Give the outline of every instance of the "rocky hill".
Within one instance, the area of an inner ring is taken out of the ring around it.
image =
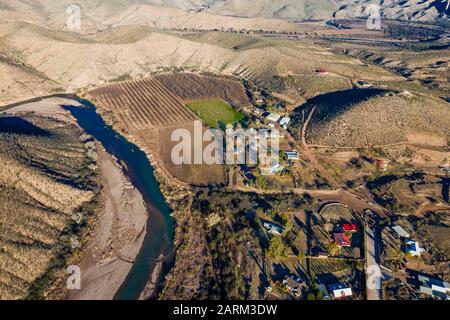
[[[271,18],[295,20],[313,19],[318,20],[327,20],[333,17],[344,18],[367,17],[370,13],[370,7],[374,5],[380,6],[382,18],[421,21],[433,21],[439,19],[447,19],[450,12],[449,0],[410,0],[406,1],[390,0],[375,1],[371,0],[255,0],[251,1],[233,0],[117,0],[111,1],[81,0],[76,3],[81,7],[83,18],[83,25],[91,27],[107,26],[110,21],[116,21],[125,15],[139,16],[143,13],[137,8],[144,7],[153,7],[150,12],[145,12],[146,19],[162,21],[167,25],[175,26],[185,19],[187,15],[194,15],[201,24],[205,23],[203,14],[207,14],[209,19],[214,19],[214,16],[223,16],[247,18]],[[56,25],[64,24],[67,19],[67,10],[73,4],[73,0],[35,0],[31,1],[19,0],[4,0],[0,6],[0,16],[3,21],[19,20]]]

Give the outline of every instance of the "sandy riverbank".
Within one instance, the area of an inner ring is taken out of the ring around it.
[[[82,106],[79,102],[75,100],[66,98],[60,98],[55,97],[33,102],[26,102],[23,104],[12,107],[2,111],[9,114],[17,114],[31,112],[44,116],[58,119],[64,121],[72,122],[76,122],[69,112],[65,110],[62,106],[67,105]]]
[[[82,259],[80,265],[82,275],[81,290],[76,290],[69,293],[66,299],[75,300],[108,300],[113,298],[131,269],[134,261],[139,252],[145,237],[148,214],[141,194],[132,185],[113,158],[102,149],[99,153],[98,164],[102,173],[105,201],[105,210],[100,218],[94,234]]]

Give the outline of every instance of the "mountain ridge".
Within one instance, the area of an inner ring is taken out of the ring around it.
[[[99,2],[95,0],[80,0],[76,3],[81,7],[83,15],[91,20],[85,23],[96,25],[102,25],[104,21],[119,15],[132,6],[147,5],[170,9],[175,9],[174,14],[187,14],[206,13],[214,15],[247,18],[260,18],[298,20],[327,20],[333,18],[349,18],[368,17],[374,5],[379,6],[381,18],[417,21],[431,21],[448,19],[450,12],[450,2],[446,0],[408,0],[404,1],[390,0],[383,0],[377,1],[367,0],[255,0],[250,2],[238,0],[116,0],[104,2]],[[43,23],[61,22],[61,19],[66,20],[66,9],[74,3],[70,0],[35,0],[31,1],[17,0],[4,0],[0,6],[0,18],[7,19],[37,20]],[[159,11],[155,9],[155,15]]]

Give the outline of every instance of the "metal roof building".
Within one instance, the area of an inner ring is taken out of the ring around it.
[[[392,229],[396,234],[399,238],[409,238],[410,236],[410,234],[401,227],[397,225],[393,225],[395,226],[392,226]]]
[[[420,284],[419,288],[421,293],[427,295],[445,300],[450,300],[450,284],[441,280],[436,278],[432,278],[422,275],[418,275],[418,280]]]

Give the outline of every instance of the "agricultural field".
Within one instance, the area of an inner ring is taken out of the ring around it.
[[[225,101],[218,99],[210,99],[206,100],[195,101],[188,104],[187,103],[187,107],[199,117],[210,128],[225,129],[228,124],[232,124],[233,125],[239,122],[243,119],[243,115],[237,111]]]
[[[331,273],[336,273],[350,270],[354,267],[354,263],[343,260],[336,260],[314,259],[310,259],[310,266],[313,272],[317,275]]]
[[[0,227],[0,299],[23,299],[28,297],[37,298],[45,284],[47,271],[64,265],[64,260],[70,252],[69,237],[80,231],[72,223],[71,217],[74,213],[91,214],[90,204],[98,190],[96,167],[96,145],[87,137],[83,137],[80,129],[76,126],[59,120],[33,115],[14,116],[0,115],[0,150],[9,150],[0,154]]]
[[[123,82],[90,91],[89,95],[98,106],[112,113],[115,120],[129,132],[140,130],[159,128],[195,121],[195,117],[190,111],[186,109],[181,99],[170,91],[155,78],[149,78],[143,80]]]
[[[226,181],[224,165],[216,164],[211,165],[197,164],[184,164],[178,165],[173,163],[171,156],[173,147],[179,142],[175,141],[172,141],[171,137],[174,130],[179,129],[187,130],[194,137],[194,127],[191,123],[190,125],[183,125],[179,127],[162,128],[158,130],[159,141],[158,146],[158,154],[160,158],[160,162],[164,168],[170,174],[180,180],[196,186],[217,185],[223,185]],[[144,141],[151,141],[154,137],[145,134],[143,137]],[[204,148],[211,143],[207,142],[203,142],[203,148]],[[194,144],[192,144],[191,154],[194,155]]]
[[[192,73],[175,73],[171,74],[161,74],[154,77],[169,90],[175,94],[187,103],[199,100],[216,99],[221,99],[235,107],[241,107],[249,105],[249,101],[242,83],[234,78],[218,76],[194,74]]]
[[[181,183],[200,186],[211,185],[220,185],[226,182],[225,177],[225,167],[221,165],[214,165],[174,164],[171,157],[172,148],[178,143],[172,140],[172,133],[178,129],[186,129],[193,135],[194,121],[198,119],[195,113],[190,110],[191,107],[209,126],[219,128],[220,121],[233,123],[242,119],[242,115],[233,108],[229,103],[240,104],[239,99],[246,101],[245,92],[242,85],[234,80],[226,80],[219,78],[178,74],[166,75],[141,80],[121,82],[93,90],[88,93],[88,98],[95,103],[103,117],[147,152],[165,175],[176,180]],[[182,97],[178,94],[186,94],[189,91],[192,97],[197,97],[205,100],[189,103],[190,108],[186,106],[186,96]],[[197,85],[189,90],[181,86],[185,80],[196,81]],[[218,85],[219,90],[214,86],[208,87],[212,83]],[[212,88],[218,92],[211,92]],[[181,87],[176,87],[177,83]]]

